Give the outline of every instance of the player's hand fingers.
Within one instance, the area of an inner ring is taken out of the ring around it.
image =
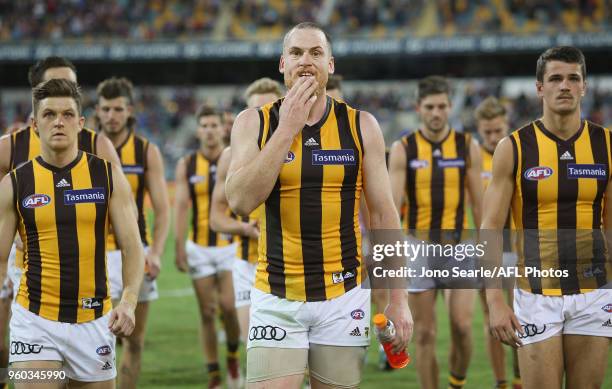
[[[298,77],[298,79],[295,83],[287,92],[285,96],[285,100],[289,99],[290,100],[294,97],[297,92],[297,91],[304,81],[303,77]]]
[[[116,309],[113,309],[109,318],[108,324],[108,328],[112,331],[112,329],[117,319],[117,314]]]
[[[295,98],[298,104],[301,105],[305,104],[305,103],[312,93],[310,90],[312,89],[312,86],[316,84],[314,76],[309,76],[307,77],[299,77],[304,79],[304,82],[300,86],[296,92]]]
[[[301,93],[300,98],[299,97],[301,103],[307,106],[310,104],[311,106],[316,100],[316,96],[315,92],[317,87],[317,83],[315,78],[314,76],[312,77],[307,77],[310,79],[308,84],[304,91]],[[314,96],[314,101],[313,99]]]
[[[524,335],[523,327],[522,327],[515,314],[512,314],[511,317],[511,321],[513,328],[517,331],[522,335]]]
[[[124,316],[122,312],[117,312],[117,316],[116,319],[111,328],[111,332],[112,332],[116,335],[120,335],[121,333],[120,331],[124,323]]]

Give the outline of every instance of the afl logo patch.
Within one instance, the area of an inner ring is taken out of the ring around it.
[[[409,162],[410,168],[415,170],[418,169],[426,168],[429,166],[429,162],[426,160],[422,160],[414,159]]]
[[[524,178],[528,180],[535,181],[542,180],[547,178],[551,176],[553,172],[552,168],[544,166],[537,166],[526,170],[524,174]]]
[[[189,183],[194,185],[205,181],[206,177],[198,175],[193,175],[189,177]]]
[[[284,161],[284,163],[288,163],[292,162],[295,158],[295,154],[291,151],[289,151]]]
[[[51,199],[48,195],[44,194],[32,194],[24,199],[22,203],[22,204],[24,208],[36,208],[44,206],[50,203]]]

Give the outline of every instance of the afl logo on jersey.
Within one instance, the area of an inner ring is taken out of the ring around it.
[[[429,162],[426,160],[422,160],[414,159],[409,162],[410,168],[415,170],[418,169],[426,168],[429,166]]]
[[[189,183],[194,185],[205,181],[206,177],[198,175],[193,175],[189,177]]]
[[[288,163],[292,162],[295,158],[295,154],[291,151],[289,151],[284,161],[284,163]]]
[[[533,181],[543,180],[551,176],[553,172],[552,168],[544,166],[537,166],[526,170],[524,174],[525,179]]]
[[[48,195],[44,194],[32,194],[24,199],[22,203],[22,204],[24,208],[36,208],[44,206],[50,203],[51,199]]]

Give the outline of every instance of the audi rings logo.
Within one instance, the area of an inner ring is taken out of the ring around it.
[[[18,355],[35,354],[39,354],[42,350],[43,346],[38,344],[30,344],[17,341],[11,341],[11,347],[10,351],[11,355]]]
[[[535,336],[544,333],[546,329],[546,325],[545,325],[540,329],[534,324],[529,323],[527,324],[522,325],[523,332],[522,336],[519,332],[518,336],[522,339]]]
[[[286,336],[286,331],[279,327],[268,325],[266,326],[254,326],[250,328],[249,333],[249,340],[270,340],[279,341],[283,340]]]

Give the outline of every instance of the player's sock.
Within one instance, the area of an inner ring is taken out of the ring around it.
[[[449,376],[449,384],[448,389],[463,389],[463,388],[467,381],[465,376],[459,376],[452,373],[450,373]]]
[[[508,382],[505,380],[501,380],[497,381],[495,388],[498,389],[509,389],[508,386]]]
[[[514,389],[522,389],[522,382],[520,377],[515,377],[512,382],[513,388]]]
[[[233,342],[228,340],[226,343],[228,353],[228,357],[230,356],[238,358],[238,355],[239,341],[237,341]]]
[[[208,388],[214,388],[221,387],[221,379],[220,368],[219,363],[208,363],[207,365],[208,377]]]

